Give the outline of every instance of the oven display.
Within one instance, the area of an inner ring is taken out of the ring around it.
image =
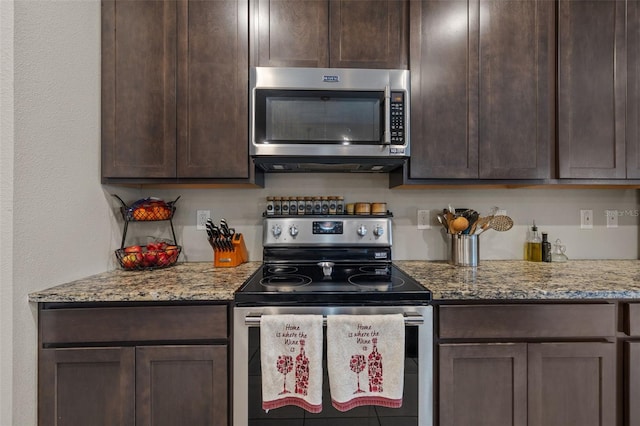
[[[313,234],[343,234],[343,221],[313,221]]]

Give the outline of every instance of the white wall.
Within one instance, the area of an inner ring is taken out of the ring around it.
[[[185,260],[212,260],[212,255],[202,231],[195,231],[196,209],[211,209],[216,222],[222,217],[246,235],[252,259],[261,259],[260,222],[266,195],[344,195],[348,201],[386,201],[394,214],[395,259],[443,259],[446,253],[440,229],[416,230],[416,209],[440,210],[448,204],[485,211],[495,204],[505,209],[516,220],[516,228],[506,233],[489,233],[482,236],[481,259],[520,258],[527,223],[535,218],[541,229],[549,231],[551,239],[563,238],[570,258],[638,258],[638,218],[631,213],[621,217],[618,230],[604,229],[604,209],[633,212],[639,208],[635,190],[545,190],[512,189],[388,190],[386,175],[268,175],[266,189],[230,189],[138,190],[100,186],[100,4],[98,0],[24,0],[16,1],[0,0],[2,73],[0,81],[0,109],[2,145],[0,161],[1,240],[0,327],[2,344],[0,351],[0,426],[36,424],[36,310],[27,301],[27,293],[114,268],[113,250],[119,246],[122,221],[110,193],[116,193],[128,201],[153,195],[170,200],[181,194],[175,221],[179,241],[185,248]],[[159,223],[132,226],[132,237],[149,235],[166,236],[166,227]],[[594,209],[595,230],[579,231],[578,211],[582,208]]]
[[[2,425],[36,425],[36,326],[37,316],[36,307],[27,302],[27,293],[108,269],[113,223],[100,180],[100,4],[99,0],[63,1],[14,1],[13,38],[5,41],[4,23],[13,20],[4,14],[9,8],[3,0],[3,56],[3,90],[6,67],[13,70],[14,93],[2,91],[2,118],[11,121],[14,129],[6,141],[3,125],[2,160],[2,250],[2,320],[4,328],[5,311],[9,313],[10,335],[2,338],[2,379],[0,385],[2,396],[11,395],[11,400],[2,399]],[[13,58],[5,56],[5,42],[13,44]],[[12,256],[12,264],[4,264],[8,256]],[[4,377],[9,368],[13,377]],[[5,245],[5,232],[9,238]]]
[[[13,143],[14,139],[13,108],[13,3],[8,1],[0,1],[0,343],[0,400],[0,425],[11,425],[13,358],[13,281],[12,277],[13,213]]]

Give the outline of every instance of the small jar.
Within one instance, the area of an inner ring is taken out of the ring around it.
[[[306,208],[305,199],[304,197],[298,197],[297,200],[297,208],[298,206],[297,214],[300,215],[304,215],[305,213]]]
[[[353,215],[355,212],[355,203],[347,203],[345,206],[345,210],[347,215]]]
[[[337,197],[336,210],[336,214],[341,215],[342,215],[345,213],[344,208],[344,198],[343,196],[339,196]]]
[[[281,197],[274,197],[274,215],[281,215],[282,213],[282,202]]]
[[[267,200],[266,207],[266,214],[270,216],[274,215],[274,197],[270,197],[270,196],[265,199]]]
[[[305,197],[305,214],[309,215],[313,214],[314,205],[313,202],[313,198],[311,197]]]
[[[316,215],[320,215],[322,212],[322,204],[321,197],[313,197],[313,214]]]
[[[330,196],[332,197],[328,197],[328,202],[329,204],[328,209],[328,213],[332,215],[335,215],[337,212],[337,197]]]
[[[321,197],[321,214],[325,215],[328,214],[329,214],[329,201],[328,197]]]
[[[290,197],[289,200],[289,214],[292,215],[297,215],[298,211],[297,197]]]
[[[289,215],[289,206],[290,208],[289,201],[289,197],[282,197],[282,215]]]

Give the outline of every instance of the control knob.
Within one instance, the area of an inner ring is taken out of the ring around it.
[[[361,224],[357,229],[357,233],[360,237],[364,237],[367,233],[367,229],[365,225]]]
[[[373,234],[377,237],[381,237],[384,233],[384,228],[380,225],[376,225],[375,230],[374,228]]]
[[[277,239],[281,235],[282,231],[280,225],[276,224],[272,226],[272,232],[273,236]]]
[[[298,228],[294,225],[291,225],[289,228],[289,234],[293,237],[295,238],[298,234],[299,232]]]

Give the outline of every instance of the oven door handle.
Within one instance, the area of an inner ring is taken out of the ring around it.
[[[418,326],[424,324],[424,317],[420,314],[413,312],[403,312],[404,317],[405,325],[410,326]],[[245,316],[245,325],[249,327],[259,327],[262,314],[256,313],[250,313]],[[327,320],[327,316],[323,316],[323,325],[326,326]]]

